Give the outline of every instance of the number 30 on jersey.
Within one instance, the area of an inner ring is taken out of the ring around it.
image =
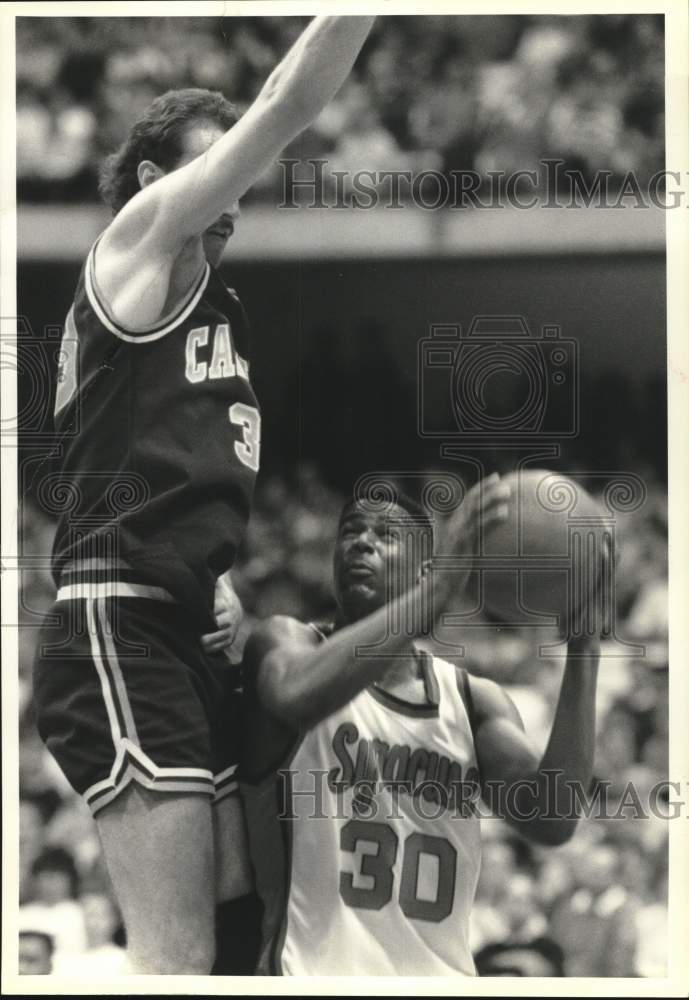
[[[229,408],[229,420],[242,429],[242,440],[235,441],[234,448],[239,460],[253,471],[258,473],[260,453],[260,415],[257,408],[237,401]]]

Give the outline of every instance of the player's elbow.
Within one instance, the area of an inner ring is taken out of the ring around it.
[[[264,679],[258,686],[259,699],[264,708],[270,715],[294,729],[298,729],[308,724],[311,716],[308,698],[304,695],[288,660],[280,656],[271,656],[265,664]]]
[[[295,731],[308,729],[320,721],[324,713],[314,693],[304,690],[302,686],[287,679],[285,683],[278,687],[273,686],[270,691],[262,700],[265,708],[272,716]]]
[[[308,721],[303,706],[292,691],[272,689],[261,697],[261,701],[266,711],[272,716],[292,729],[299,729]]]

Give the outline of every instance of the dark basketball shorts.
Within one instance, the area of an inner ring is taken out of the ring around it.
[[[236,768],[239,754],[240,696],[237,671],[222,654],[208,655],[202,648],[199,634],[189,625],[182,608],[163,590],[139,585],[93,583],[62,588],[41,629],[34,668],[34,693],[38,732],[73,788],[83,796],[94,815],[133,781],[156,792],[201,794],[216,802],[237,792]]]

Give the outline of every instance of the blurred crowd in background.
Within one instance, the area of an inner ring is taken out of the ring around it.
[[[502,820],[483,820],[484,858],[472,924],[472,943],[481,969],[495,975],[506,970],[523,975],[663,976],[666,968],[667,823],[648,808],[650,790],[668,777],[668,717],[666,491],[649,479],[646,503],[619,518],[616,603],[620,639],[645,643],[646,656],[606,658],[601,665],[595,779],[601,785],[609,781],[607,813],[618,817],[584,819],[571,842],[557,850],[531,847],[511,834]],[[36,735],[32,715],[31,666],[40,615],[53,601],[54,591],[47,563],[54,527],[29,499],[24,505],[22,596],[20,642],[21,744],[20,917],[21,949],[25,971],[54,971],[72,975],[113,974],[123,967],[123,935],[89,812],[68,786]],[[305,465],[289,481],[275,476],[262,481],[256,497],[247,543],[233,578],[246,610],[246,628],[256,618],[278,612],[308,619],[332,614],[331,565],[332,545],[343,497],[324,482],[315,467]],[[467,667],[504,683],[518,705],[533,743],[544,748],[559,688],[563,659],[538,657],[537,646],[545,636],[522,630],[478,629],[468,645]],[[648,818],[642,818],[628,789],[631,782]],[[667,794],[660,794],[659,812],[671,808]]]
[[[610,171],[613,185],[633,170],[641,185],[664,166],[664,108],[663,15],[614,15],[600,16],[439,16],[379,18],[349,81],[313,125],[284,155],[301,159],[327,157],[330,171],[389,170],[475,171],[483,177],[490,171],[535,170],[544,158],[557,158],[589,179],[598,170]],[[17,23],[17,174],[20,201],[80,201],[97,199],[97,162],[120,144],[133,120],[163,91],[188,85],[220,90],[243,111],[253,100],[272,68],[300,33],[307,19],[295,17],[227,18],[18,18]],[[277,165],[253,188],[250,198],[280,199],[283,174]]]
[[[631,170],[641,184],[664,165],[663,16],[608,16],[380,17],[349,81],[308,131],[283,155],[300,159],[327,157],[330,170],[499,171],[534,170],[544,158],[557,158],[589,179],[603,169],[619,182]],[[84,203],[97,200],[97,163],[120,143],[133,120],[165,89],[196,86],[220,90],[243,111],[306,22],[306,18],[103,18],[17,17],[17,182],[20,201]],[[667,822],[654,816],[635,818],[633,808],[617,819],[586,818],[569,844],[554,850],[527,846],[498,819],[483,822],[484,858],[470,934],[480,971],[526,975],[659,976],[666,974]],[[595,779],[609,785],[612,814],[631,784],[643,804],[654,786],[668,777],[668,686],[667,495],[663,482],[664,382],[636,399],[620,373],[590,392],[580,450],[572,455],[577,468],[629,468],[641,475],[649,493],[639,510],[618,516],[616,603],[618,637],[645,645],[645,655],[608,657],[601,664]],[[123,933],[89,811],[67,784],[35,733],[30,672],[39,622],[55,596],[49,565],[54,525],[28,496],[23,505],[19,664],[20,718],[20,971],[85,976],[117,974],[123,967]],[[303,464],[288,475],[265,476],[259,483],[245,548],[232,577],[246,612],[245,633],[254,619],[278,612],[309,620],[332,614],[331,551],[343,497],[316,466]],[[563,660],[537,654],[543,635],[522,629],[478,629],[467,648],[466,666],[507,686],[535,744],[544,748],[559,688]],[[380,382],[375,357],[356,358],[358,372],[375,371],[377,381],[367,393],[358,374],[357,387],[380,410],[362,414],[387,439],[384,417],[397,386]],[[264,175],[248,197],[275,203],[283,197],[278,166]],[[317,437],[325,424],[307,417],[303,454],[325,454]],[[406,469],[415,458],[406,453],[397,467]],[[331,449],[337,461],[349,444]]]

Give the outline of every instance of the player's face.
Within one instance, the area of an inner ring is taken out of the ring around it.
[[[399,523],[409,516],[403,508],[394,505],[383,512],[375,512],[354,504],[345,513],[339,527],[334,556],[334,572],[336,599],[346,621],[355,621],[379,608],[394,596],[408,589],[414,583],[417,567],[407,565],[404,526]]]
[[[202,238],[205,255],[208,261],[215,267],[219,264],[229,238],[233,235],[236,221],[240,216],[239,202],[227,206],[226,211],[203,233]],[[225,134],[219,126],[209,122],[202,122],[189,127],[182,139],[182,154],[176,168],[182,167],[204,153]]]

